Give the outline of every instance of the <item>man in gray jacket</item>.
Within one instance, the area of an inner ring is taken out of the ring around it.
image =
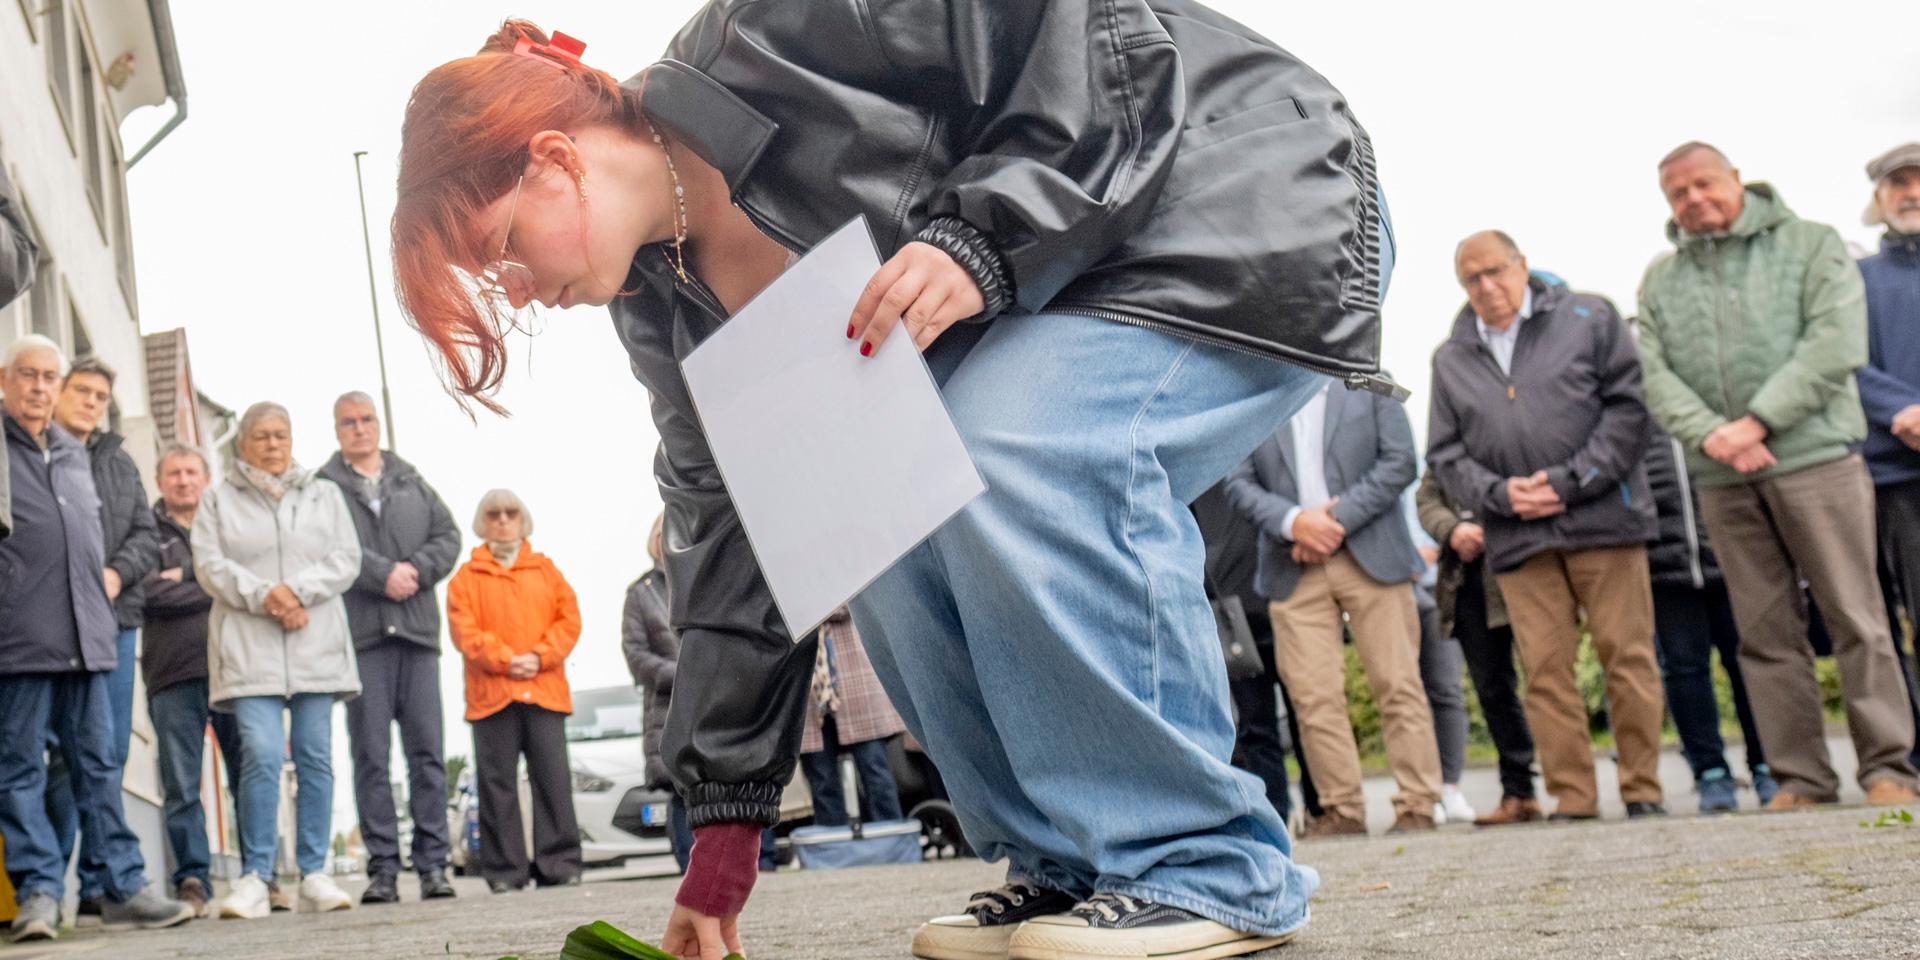
[[[342,489],[361,547],[360,575],[344,598],[358,659],[363,693],[345,709],[355,768],[355,794],[362,835],[368,849],[370,882],[361,899],[362,904],[398,903],[397,876],[400,869],[397,815],[389,771],[392,727],[397,723],[409,774],[413,869],[419,874],[423,900],[456,896],[445,872],[450,849],[444,763],[443,718],[439,679],[440,621],[434,586],[453,572],[462,540],[445,503],[406,461],[380,449],[380,423],[368,394],[350,391],[335,402],[334,423],[341,449],[318,471]]]
[[[86,827],[80,837],[82,860],[100,866],[103,921],[167,927],[192,918],[192,907],[165,897],[146,883],[138,841],[126,824],[121,795],[122,765],[115,759],[107,675],[116,665],[114,618],[101,573],[106,566],[97,501],[84,449],[70,436],[52,427],[53,397],[65,363],[57,346],[42,336],[27,336],[10,345],[0,372],[0,422],[13,494],[14,532],[0,547],[0,659],[0,783],[0,829],[8,876],[18,894],[19,911],[11,926],[12,940],[53,939],[58,933],[67,867],[44,798],[47,771],[46,750],[53,737],[65,762],[76,808]]]
[[[1529,274],[1525,258],[1507,234],[1490,230],[1467,237],[1456,250],[1456,274],[1470,301],[1457,316],[1451,337],[1434,352],[1428,459],[1447,493],[1484,528],[1486,561],[1506,602],[1526,675],[1525,710],[1549,793],[1557,800],[1554,820],[1597,818],[1598,799],[1585,704],[1575,681],[1574,664],[1580,641],[1578,611],[1583,607],[1607,680],[1608,710],[1619,751],[1620,791],[1630,816],[1664,815],[1658,769],[1663,703],[1653,644],[1653,613],[1645,542],[1656,534],[1653,504],[1642,461],[1651,422],[1641,396],[1639,359],[1626,326],[1608,301]]]
[[[1434,829],[1433,811],[1441,796],[1441,772],[1431,714],[1420,669],[1420,627],[1413,585],[1422,568],[1399,499],[1415,478],[1416,460],[1409,423],[1401,404],[1377,394],[1325,387],[1227,478],[1226,495],[1235,508],[1261,529],[1257,582],[1269,600],[1279,671],[1292,699],[1324,814],[1307,825],[1305,837],[1365,833],[1365,806],[1358,752],[1346,711],[1343,615],[1350,620],[1352,634],[1380,710],[1389,763],[1398,787],[1394,833]]]

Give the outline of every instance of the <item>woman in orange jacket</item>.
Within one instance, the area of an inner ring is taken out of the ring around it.
[[[465,658],[466,719],[473,725],[475,773],[481,833],[480,867],[493,893],[520,890],[530,879],[542,886],[578,883],[581,869],[580,836],[571,797],[571,775],[563,726],[572,705],[563,663],[580,636],[581,622],[575,593],[549,558],[532,550],[526,539],[533,525],[523,501],[510,491],[497,489],[484,495],[476,512],[473,530],[485,541],[449,582],[447,599],[449,630]],[[520,757],[525,756],[533,806],[534,853],[530,864],[524,842],[517,784]]]

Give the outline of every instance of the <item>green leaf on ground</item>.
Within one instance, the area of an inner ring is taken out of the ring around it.
[[[636,938],[603,921],[596,921],[589,925],[576,928],[567,938],[560,960],[679,960],[675,956]],[[729,954],[725,960],[745,960],[739,954]]]
[[[1882,811],[1876,818],[1870,821],[1864,820],[1860,821],[1860,826],[1864,828],[1880,828],[1895,827],[1911,825],[1914,821],[1913,815],[1904,809]]]

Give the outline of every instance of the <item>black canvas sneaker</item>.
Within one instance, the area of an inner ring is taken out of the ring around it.
[[[923,960],[1007,960],[1010,937],[1022,923],[1036,917],[1063,913],[1075,906],[1075,899],[1068,894],[1023,882],[1013,882],[996,889],[973,894],[962,914],[934,918],[917,930],[912,943],[912,955]]]
[[[1009,941],[1009,960],[1112,960],[1116,958],[1146,958],[1150,960],[1205,960],[1246,955],[1288,942],[1294,934],[1272,937],[1237,930],[1178,908],[1119,894],[1100,893],[1062,915],[1037,917],[1020,926]]]

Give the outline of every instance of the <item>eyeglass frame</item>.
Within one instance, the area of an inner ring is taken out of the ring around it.
[[[524,275],[529,298],[534,284],[531,269],[520,261],[507,258],[513,221],[517,212],[517,202],[524,184],[525,175],[521,174],[518,178],[510,200],[506,227],[499,250],[494,258],[481,268],[480,275],[487,283],[487,292],[503,301],[511,307],[512,301],[505,278],[509,270],[517,271]]]

